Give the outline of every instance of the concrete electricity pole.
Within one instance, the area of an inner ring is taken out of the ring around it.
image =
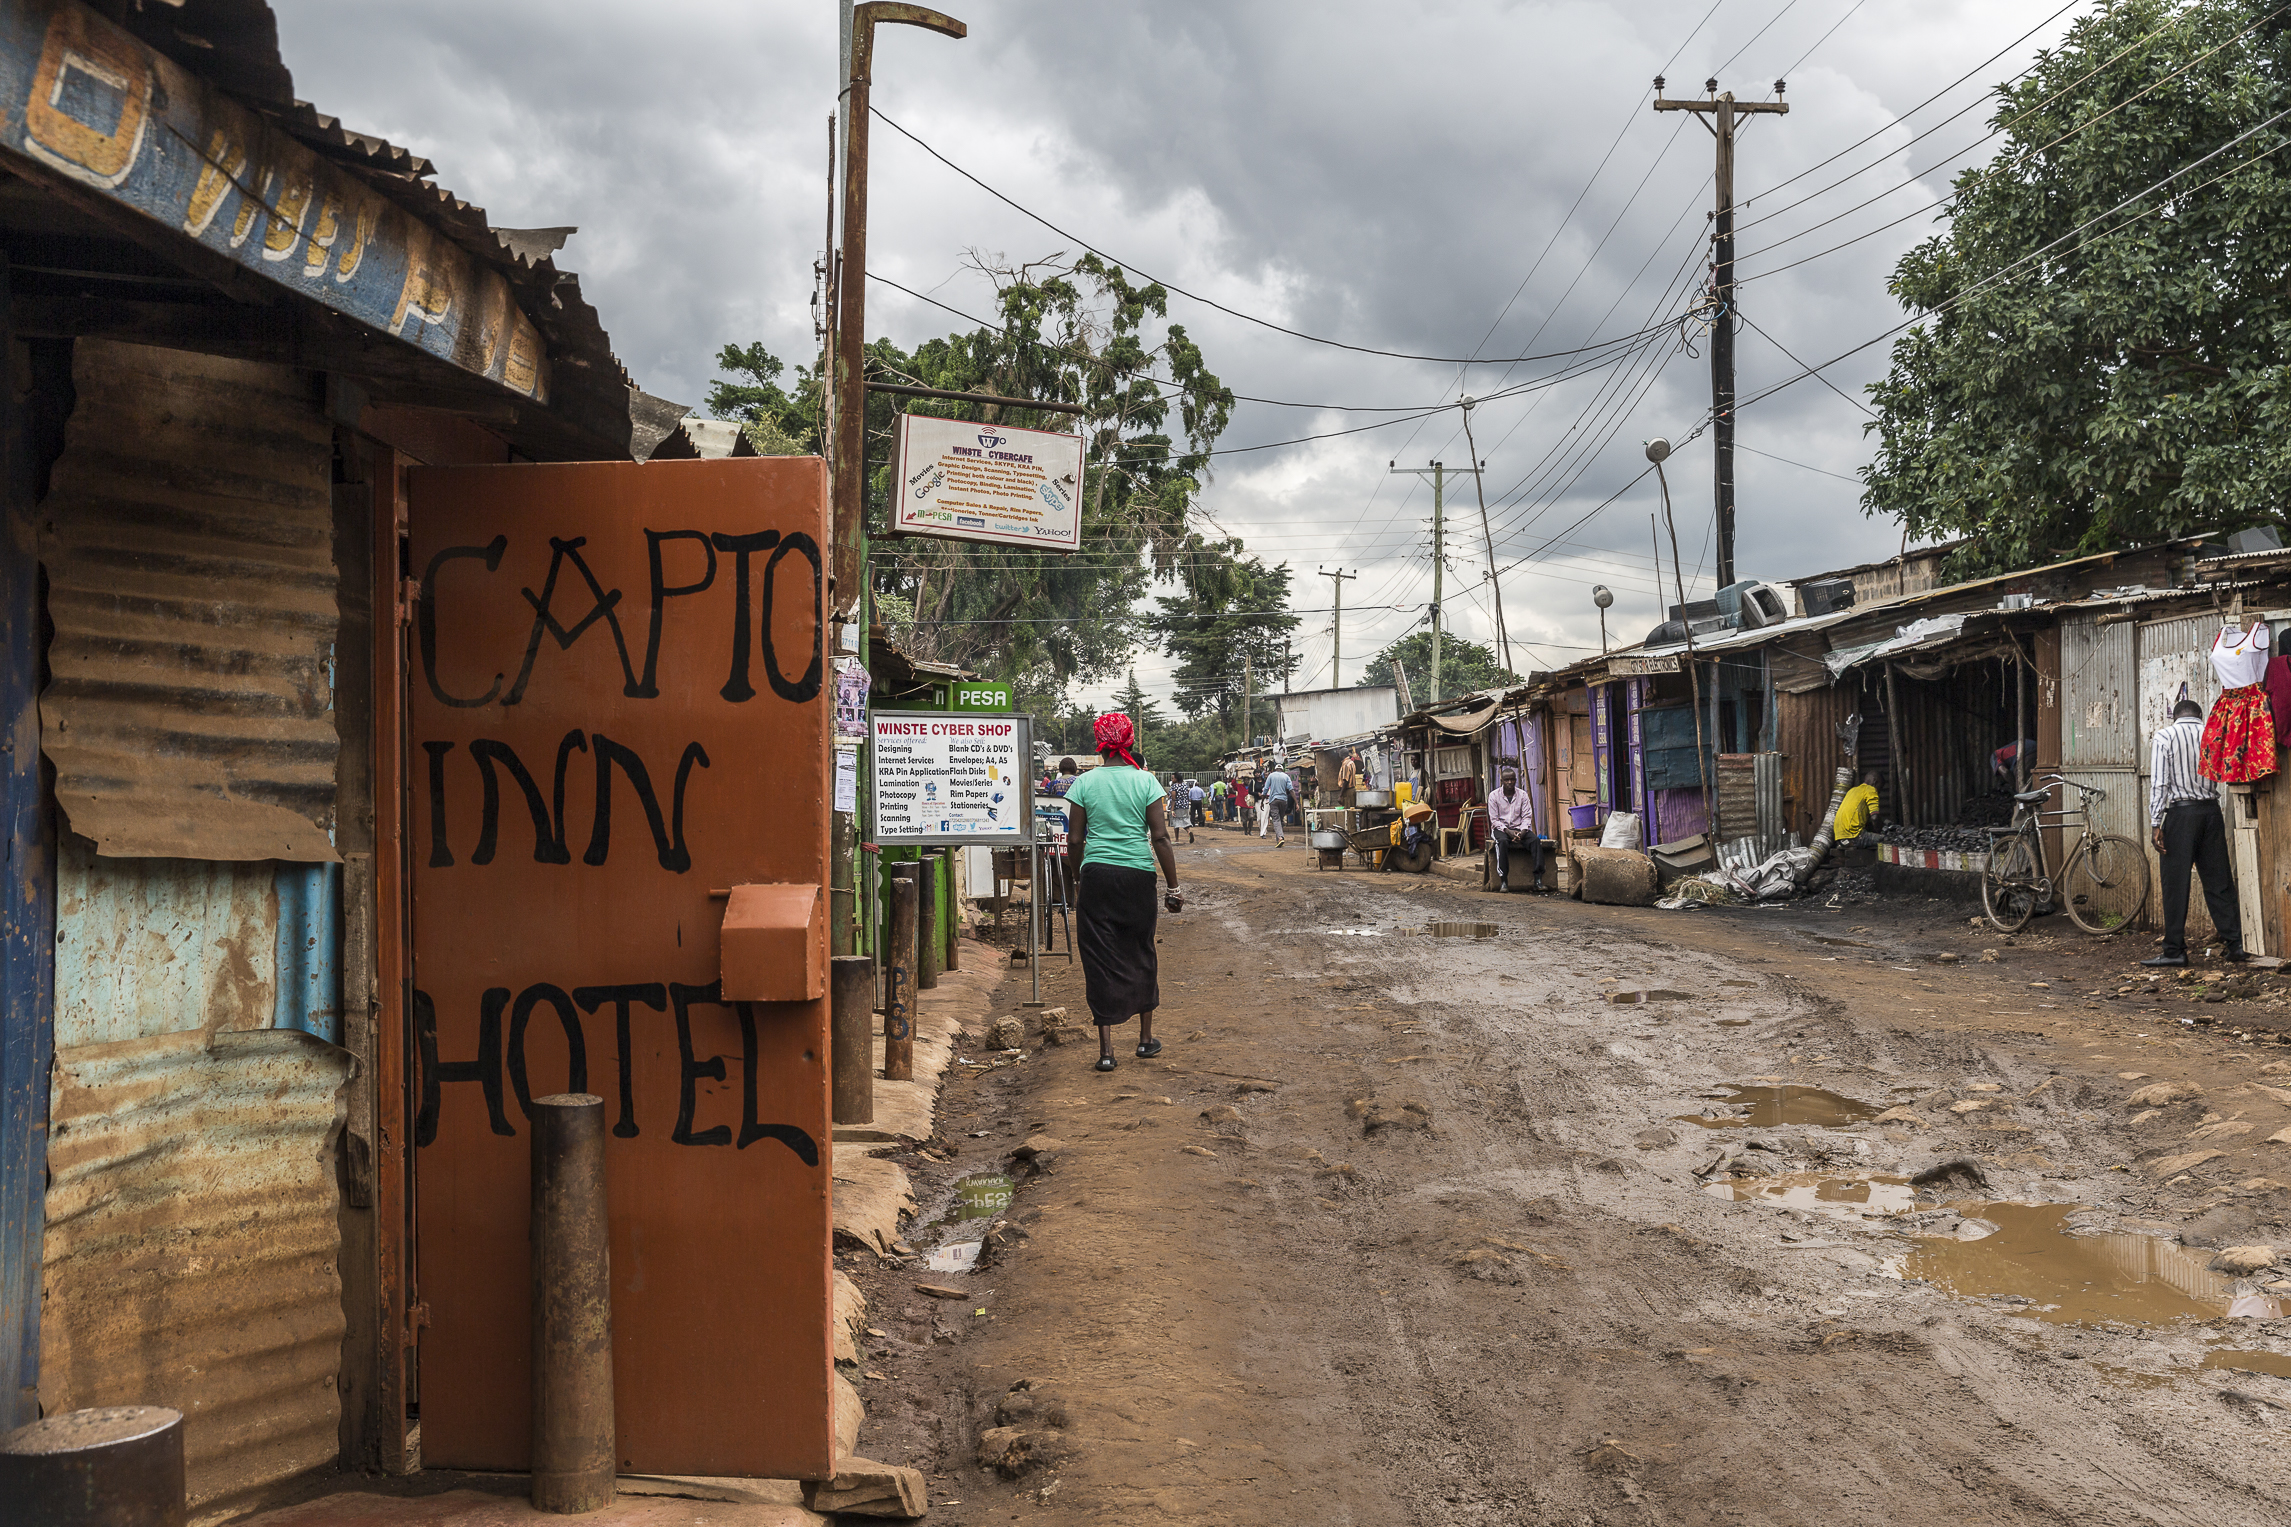
[[[1494,611],[1500,651],[1505,670],[1515,671],[1508,639],[1508,629],[1503,610],[1499,572],[1496,566],[1489,516],[1484,494],[1484,474],[1475,472],[1475,489],[1483,525],[1483,540],[1488,566],[1487,577],[1492,589]],[[1476,444],[1471,427],[1470,414],[1475,402],[1468,396],[1464,396],[1461,406],[1463,424],[1472,458],[1482,470],[1486,464],[1476,456]]]
[[[1662,96],[1665,80],[1655,77],[1655,111],[1693,111],[1717,140],[1712,297],[1714,311],[1711,340],[1715,520],[1717,549],[1716,586],[1723,588],[1736,581],[1734,449],[1735,411],[1735,359],[1733,174],[1738,116],[1758,113],[1787,114],[1788,106],[1781,99],[1786,81],[1775,80],[1773,102],[1740,102],[1729,92],[1719,94],[1715,77],[1706,81],[1709,100],[1666,99]]]
[[[1432,537],[1434,589],[1430,609],[1432,623],[1427,705],[1436,703],[1440,697],[1440,681],[1442,620],[1441,607],[1444,567],[1444,477],[1452,472],[1461,475],[1468,472],[1477,480],[1481,467],[1447,469],[1442,462],[1433,462],[1429,467],[1420,469],[1398,469],[1395,463],[1389,463],[1392,475],[1431,476],[1434,489],[1434,503]]]
[[[1321,569],[1318,575],[1332,578],[1334,583],[1335,595],[1332,629],[1332,655],[1330,685],[1331,689],[1340,687],[1342,590],[1342,583],[1349,579],[1355,580],[1360,576],[1357,570],[1351,573]]]

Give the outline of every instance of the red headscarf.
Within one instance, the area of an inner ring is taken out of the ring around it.
[[[1133,767],[1141,767],[1131,747],[1134,736],[1134,726],[1127,713],[1113,712],[1099,715],[1094,730],[1097,749],[1102,756],[1110,755]]]

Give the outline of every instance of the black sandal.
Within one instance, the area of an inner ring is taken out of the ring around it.
[[[1136,1049],[1135,1053],[1140,1058],[1153,1058],[1162,1053],[1163,1047],[1161,1040],[1156,1039],[1146,1043],[1141,1043]]]
[[[1100,1072],[1111,1072],[1117,1068],[1117,1063],[1114,1057],[1110,1055],[1105,1055],[1100,1057],[1096,1063],[1095,1069]]]

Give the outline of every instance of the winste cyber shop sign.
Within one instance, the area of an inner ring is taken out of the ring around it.
[[[875,837],[882,843],[1004,845],[1027,842],[1032,800],[1030,718],[1024,716],[877,712],[871,719],[872,796],[877,814]]]
[[[990,542],[1065,552],[1078,548],[1084,442],[1078,436],[903,413],[897,425],[897,487],[892,527],[897,534]]]

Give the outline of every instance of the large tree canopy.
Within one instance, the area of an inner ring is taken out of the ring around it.
[[[1284,686],[1296,666],[1288,641],[1300,618],[1289,613],[1291,572],[1286,565],[1268,568],[1235,538],[1212,542],[1190,535],[1167,568],[1180,592],[1157,599],[1159,611],[1147,618],[1146,628],[1175,662],[1176,706],[1188,719],[1214,718],[1219,736],[1229,736],[1228,747],[1241,745],[1240,708],[1245,684],[1257,700]]]
[[[2112,0],[2074,24],[2062,46],[2000,92],[1998,155],[1957,178],[1946,230],[1901,259],[1890,286],[1906,309],[1927,319],[1895,342],[1889,376],[1871,387],[1881,450],[1864,470],[1866,510],[1901,520],[1912,537],[1970,536],[1958,572],[2005,570],[2063,556],[2283,518],[2291,487],[2291,172],[2283,123],[2268,127],[2144,197],[2141,193],[2291,106],[2291,76],[2279,0]]]
[[[1521,684],[1521,677],[1502,665],[1496,654],[1486,647],[1444,632],[1441,641],[1438,698],[1448,699],[1477,690]],[[1431,632],[1421,629],[1389,645],[1371,658],[1354,688],[1394,684],[1393,665],[1397,660],[1406,674],[1410,700],[1419,708],[1432,702],[1434,695],[1430,680]]]
[[[1088,255],[1015,267],[977,264],[995,284],[1000,325],[927,341],[910,353],[883,339],[866,345],[868,376],[944,389],[1081,404],[1082,415],[872,394],[866,403],[870,516],[880,525],[891,490],[891,441],[896,414],[910,412],[1085,435],[1087,453],[1080,550],[1068,556],[981,544],[920,539],[876,542],[870,557],[873,591],[884,622],[913,653],[1023,683],[1038,695],[1121,671],[1143,630],[1135,608],[1153,580],[1173,576],[1191,537],[1186,523],[1210,471],[1211,451],[1235,404],[1181,324],[1167,323],[1163,288],[1132,283],[1122,270]],[[820,388],[816,375],[800,368],[792,393],[779,384],[783,364],[759,345],[725,346],[718,365],[735,378],[712,386],[709,406],[718,416],[745,419],[762,449],[781,438],[817,450]]]

